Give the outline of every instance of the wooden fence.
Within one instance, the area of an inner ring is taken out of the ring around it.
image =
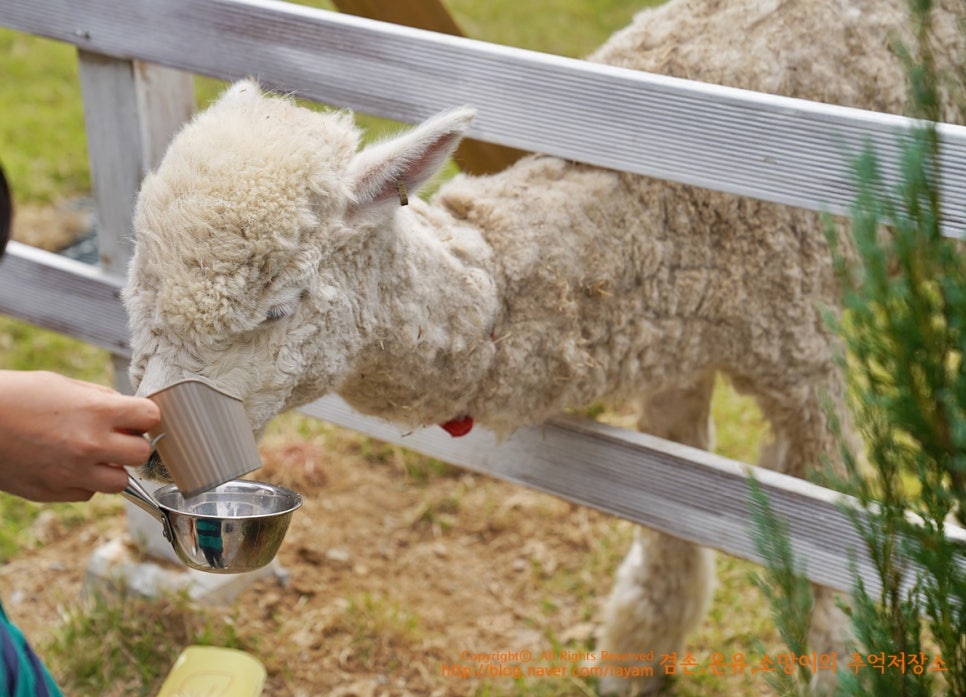
[[[131,213],[139,182],[193,108],[191,72],[229,80],[254,75],[265,86],[329,104],[413,123],[452,105],[471,104],[479,110],[470,135],[478,140],[817,210],[847,215],[853,198],[849,160],[867,141],[878,149],[889,178],[897,172],[898,136],[911,125],[904,118],[707,85],[598,65],[269,0],[29,0],[0,0],[0,24],[77,46],[97,213],[100,266],[92,267],[12,242],[0,270],[0,311],[111,350],[123,375],[129,340],[119,294],[130,253]],[[793,546],[812,580],[842,590],[852,589],[851,560],[873,592],[879,585],[859,538],[838,505],[839,495],[812,484],[656,438],[572,417],[520,431],[501,444],[481,428],[456,441],[436,427],[404,435],[385,423],[357,415],[335,396],[307,406],[306,413],[469,469],[540,490],[745,559],[761,562],[750,537],[747,477],[752,472],[789,525]],[[946,232],[957,235],[966,219],[966,129],[942,124],[939,130],[944,147]],[[966,540],[966,533],[956,527],[949,533]]]

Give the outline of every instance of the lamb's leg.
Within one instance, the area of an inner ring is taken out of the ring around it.
[[[847,410],[838,395],[842,395],[839,377],[836,373],[820,387],[803,383],[794,393],[791,401],[773,398],[758,398],[762,411],[771,423],[774,440],[763,449],[760,466],[801,477],[814,469],[834,460],[836,449],[835,438],[827,426],[825,411],[830,405],[837,411],[844,424],[848,422]],[[841,594],[830,588],[813,585],[815,600],[808,640],[809,650],[821,654],[837,654],[840,660],[846,655],[850,626],[849,619],[839,607],[836,597]],[[836,675],[829,671],[816,671],[814,686],[817,694],[833,694],[836,682]]]
[[[609,666],[624,664],[650,668],[651,677],[618,678],[604,675],[599,684],[602,694],[634,695],[651,694],[660,689],[665,679],[664,669],[660,664],[661,656],[682,650],[686,636],[699,625],[710,603],[714,584],[714,556],[711,550],[640,527],[636,532],[632,546],[617,572],[614,587],[604,610],[602,631],[597,644],[598,665]],[[714,384],[714,374],[710,373],[699,378],[691,387],[670,390],[651,396],[643,403],[638,426],[640,430],[663,438],[706,449],[710,448],[713,436],[710,418],[710,402]],[[607,660],[603,652],[611,655],[653,653],[653,661],[640,662]]]

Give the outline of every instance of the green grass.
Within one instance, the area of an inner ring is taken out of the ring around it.
[[[396,647],[416,644],[418,635],[418,619],[411,611],[380,595],[362,592],[350,596],[346,602],[346,609],[340,620],[343,629],[353,637],[353,658],[358,661],[365,670],[374,670],[380,665],[391,669],[400,667],[396,655]]]
[[[221,609],[209,611],[179,594],[152,600],[121,594],[106,599],[94,597],[69,609],[66,620],[42,648],[54,674],[68,676],[61,686],[65,694],[88,695],[120,694],[143,697],[154,694],[182,648],[188,645],[209,645],[253,651],[255,646],[242,640],[236,632],[231,618]]]
[[[0,369],[15,370],[41,369],[55,371],[79,379],[109,385],[113,374],[109,354],[102,350],[58,333],[41,329],[23,322],[0,316]]]
[[[470,37],[496,43],[565,56],[580,58],[586,56],[617,28],[624,26],[636,12],[647,6],[661,4],[653,0],[641,0],[635,3],[624,0],[536,0],[528,2],[510,2],[503,0],[484,2],[477,0],[448,0],[446,4],[465,34]]]
[[[84,128],[74,48],[68,45],[27,35],[3,28],[0,32],[0,100],[3,105],[3,117],[0,121],[0,155],[18,201],[49,201],[86,191],[89,187]]]

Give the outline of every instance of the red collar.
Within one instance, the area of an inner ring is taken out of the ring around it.
[[[473,419],[469,416],[461,416],[439,425],[453,437],[459,437],[464,436],[470,432],[473,426]]]

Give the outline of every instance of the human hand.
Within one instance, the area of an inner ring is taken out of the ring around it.
[[[43,502],[88,500],[95,492],[118,493],[127,486],[128,476],[122,466],[139,466],[150,456],[150,445],[141,434],[156,426],[161,418],[158,406],[148,399],[125,396],[109,388],[44,371],[18,371],[0,370],[0,489],[30,500]]]

